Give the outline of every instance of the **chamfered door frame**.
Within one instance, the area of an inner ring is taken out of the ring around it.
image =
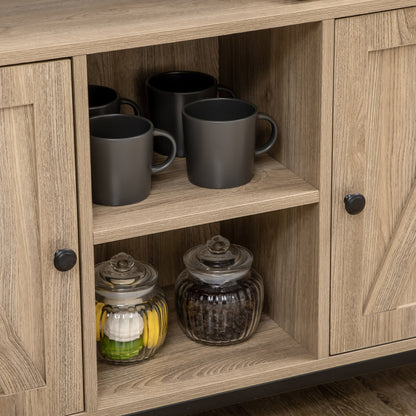
[[[335,54],[333,153],[331,288],[331,355],[416,336],[416,278],[416,216],[413,211],[416,204],[416,99],[416,7],[342,19],[336,21]],[[362,193],[368,200],[363,212],[355,216],[347,215],[344,206],[344,196],[350,193]]]
[[[0,68],[0,140],[3,154],[0,158],[0,187],[3,197],[0,203],[1,242],[0,253],[3,260],[0,266],[0,325],[5,335],[0,341],[0,360],[2,367],[0,374],[0,414],[20,415],[40,414],[54,416],[78,413],[84,409],[83,387],[80,288],[78,264],[71,271],[61,272],[54,267],[54,254],[57,249],[69,248],[78,253],[78,233],[71,67],[71,60],[62,60]]]

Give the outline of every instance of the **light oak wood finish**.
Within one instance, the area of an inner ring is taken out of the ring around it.
[[[0,7],[0,24],[4,35],[0,44],[0,65],[4,65],[122,49],[188,40],[304,23],[415,5],[414,0],[319,0],[309,1],[285,0],[227,1],[217,0],[193,1],[177,0],[173,2],[165,0],[158,0],[150,2],[146,0],[124,0],[117,2],[113,0],[91,0],[87,2],[78,0],[52,1],[17,0],[12,3],[4,3]]]
[[[397,308],[400,300],[409,285],[409,281],[416,269],[416,180],[409,194],[409,198],[403,209],[401,217],[391,239],[380,267],[377,273],[377,279],[369,294],[364,313],[369,314],[392,310]]]
[[[83,365],[84,375],[85,411],[91,411],[97,409],[97,367],[95,358],[96,354],[95,319],[95,290],[94,267],[93,226],[90,157],[89,117],[87,85],[87,63],[86,56],[77,56],[72,58],[72,81],[74,105],[74,125],[77,173],[78,219],[80,259],[82,306],[83,354],[84,358]]]
[[[53,416],[79,412],[83,409],[82,376],[82,348],[81,343],[79,270],[77,266],[67,273],[58,272],[53,265],[54,254],[57,249],[68,248],[78,251],[78,241],[73,128],[70,60],[20,66],[0,69],[0,83],[2,90],[0,97],[0,139],[2,151],[0,155],[1,184],[2,196],[0,203],[0,252],[2,260],[0,268],[0,299],[1,307],[19,342],[46,385],[46,389],[23,391],[16,394],[14,404],[17,414],[30,414],[30,403],[38,403],[37,411],[41,414]],[[27,380],[33,380],[33,375],[29,371]]]
[[[145,87],[145,81],[151,75],[162,72],[176,70],[188,70],[208,73],[217,78],[219,70],[218,39],[214,38],[183,42],[97,54],[88,56],[88,79],[91,84],[105,85],[115,89],[123,96],[134,100],[139,106],[142,115],[149,117]],[[116,241],[106,246],[97,247],[95,261],[98,262],[107,260],[121,250],[131,254],[136,258],[155,265],[159,272],[159,283],[163,285],[173,284],[183,267],[182,258],[184,252],[193,245],[200,244],[213,235],[218,234],[219,227],[215,223],[196,227],[181,229],[160,234],[146,236],[142,238]],[[163,216],[167,213],[165,208]],[[165,177],[169,180],[169,174]]]
[[[168,291],[169,303],[169,334],[162,349],[151,360],[141,363],[140,366],[116,367],[103,363],[99,363],[99,406],[105,415],[115,414],[129,413],[135,402],[136,409],[145,409],[175,401],[181,396],[181,400],[198,397],[201,393],[208,394],[213,391],[229,390],[236,383],[247,381],[253,376],[268,370],[273,365],[293,365],[311,360],[312,356],[292,339],[268,317],[264,315],[258,331],[250,340],[232,347],[220,347],[204,346],[188,339],[179,328],[174,310],[172,291]],[[123,404],[121,408],[110,409],[116,403]]]
[[[319,193],[315,188],[304,181],[270,157],[264,156],[256,160],[255,173],[251,182],[243,186],[230,189],[209,189],[197,187],[188,181],[184,159],[177,159],[167,170],[152,177],[152,189],[149,197],[140,203],[118,207],[94,205],[94,240],[95,244],[123,239],[217,221],[247,215],[315,203],[319,201]]]
[[[178,42],[169,44],[102,53],[88,56],[88,79],[90,84],[106,85],[118,91],[122,97],[133,99],[140,107],[141,115],[149,117],[145,84],[146,79],[150,76],[161,72],[182,70],[197,71],[207,73],[217,78],[219,72],[218,37],[185,42]]]
[[[0,332],[2,336],[0,339],[0,395],[8,395],[41,387],[45,385],[44,379],[28,356],[20,341],[16,335],[4,312],[0,306]]]
[[[334,22],[330,21],[224,37],[220,39],[220,60],[221,82],[232,85],[239,96],[257,104],[259,110],[272,115],[277,121],[280,131],[277,145],[271,151],[274,157],[286,167],[322,191],[319,208],[307,208],[281,214],[271,214],[236,221],[228,232],[243,243],[249,244],[265,276],[271,316],[300,343],[319,356],[328,356],[329,300],[330,183],[332,127],[332,95]],[[259,126],[259,136],[266,136],[263,126]]]
[[[331,315],[331,353],[337,353],[415,336],[416,332],[416,270],[406,270],[406,263],[400,263],[414,248],[405,247],[399,252],[395,248],[410,230],[412,213],[405,210],[416,176],[416,78],[413,69],[416,65],[416,8],[401,10],[342,20],[336,23],[333,186],[333,229]],[[367,199],[367,204],[363,212],[355,217],[345,213],[343,198],[347,193],[361,192]],[[376,308],[377,314],[363,315],[364,309],[372,288],[376,288],[375,296],[386,295],[374,303],[384,308]],[[399,299],[384,290],[384,284],[401,287],[403,278],[408,282]],[[390,309],[392,298],[395,307],[410,305],[390,312],[382,312],[381,309]],[[389,270],[388,277],[383,271]],[[404,223],[399,225],[402,216]],[[393,235],[396,228],[399,234]],[[407,271],[411,276],[406,279]]]
[[[314,205],[233,220],[222,224],[222,233],[231,241],[249,248],[253,252],[254,260],[253,267],[263,276],[265,288],[265,310],[273,320],[316,357],[318,348],[317,315],[317,246],[318,242],[316,230],[318,207]]]
[[[296,342],[269,317],[264,315],[258,330],[248,341],[229,347],[215,347],[198,344],[188,339],[177,325],[172,302],[172,292],[168,290],[169,298],[169,335],[164,346],[152,359],[133,366],[115,366],[104,363],[98,363],[99,410],[90,414],[97,416],[118,416],[166,405],[211,395],[307,373],[386,355],[410,350],[416,348],[416,340],[410,340],[364,350],[316,360],[313,356]]]
[[[39,388],[7,396],[1,399],[0,414],[10,416],[33,416],[35,412],[39,411],[43,415],[48,406],[48,389],[46,388]]]

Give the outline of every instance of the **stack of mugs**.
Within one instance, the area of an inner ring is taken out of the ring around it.
[[[254,168],[254,156],[265,153],[275,144],[279,129],[271,116],[258,112],[255,104],[236,98],[232,91],[218,84],[215,78],[207,74],[189,71],[173,71],[154,75],[147,79],[146,86],[151,121],[139,115],[139,109],[135,103],[119,96],[118,92],[106,87],[90,85],[89,92],[93,202],[104,205],[125,205],[140,202],[149,196],[151,185],[151,175],[168,167],[176,157],[186,157],[187,172],[190,182],[201,187],[219,189],[237,187],[247,183],[252,179]],[[257,119],[269,121],[271,128],[271,136],[263,146],[255,147]],[[162,164],[152,165],[153,151],[168,156]],[[120,114],[120,107],[123,103],[133,107],[134,115]],[[228,93],[231,98],[217,98],[219,90]]]

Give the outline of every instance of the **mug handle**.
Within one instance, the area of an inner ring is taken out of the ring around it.
[[[153,136],[161,136],[167,138],[171,142],[172,146],[171,152],[167,159],[163,162],[159,164],[155,165],[152,165],[151,170],[152,170],[152,174],[157,173],[163,170],[169,166],[174,161],[176,154],[177,149],[176,142],[172,135],[171,135],[167,132],[166,131],[155,128],[153,132]]]
[[[235,98],[237,97],[235,93],[235,92],[230,89],[226,87],[221,84],[218,84],[217,87],[217,91],[221,91],[225,92],[229,94],[231,98]]]
[[[126,105],[131,106],[133,110],[135,115],[140,115],[140,112],[138,107],[136,103],[133,101],[129,99],[124,98],[120,98],[120,104],[123,105],[123,104]]]
[[[270,116],[264,113],[259,112],[257,115],[257,119],[261,120],[265,120],[269,122],[271,124],[272,130],[271,135],[268,141],[264,144],[260,146],[255,148],[255,155],[257,156],[262,154],[266,152],[273,147],[277,139],[278,134],[279,130],[277,124],[274,119]]]

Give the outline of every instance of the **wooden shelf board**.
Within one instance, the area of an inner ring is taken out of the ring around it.
[[[103,414],[112,414],[113,410],[119,414],[148,409],[221,392],[252,385],[254,379],[261,380],[262,374],[273,369],[308,363],[314,360],[313,356],[296,342],[271,319],[264,314],[258,330],[248,341],[231,346],[216,347],[202,345],[189,340],[178,326],[175,313],[170,312],[168,335],[164,345],[154,357],[144,362],[129,366],[115,366],[103,363],[98,363],[98,409],[104,411]],[[111,409],[120,406],[121,408]]]
[[[150,196],[141,203],[118,207],[95,205],[93,210],[94,224],[94,243],[98,244],[213,222],[239,217],[315,203],[319,202],[319,191],[269,156],[262,156],[256,160],[254,177],[250,183],[240,187],[228,189],[208,189],[199,187],[190,183],[187,177],[184,159],[178,159],[164,172],[154,175],[152,181],[152,190]]]
[[[46,1],[32,0],[16,0],[0,4],[0,26],[2,30],[2,37],[0,43],[0,65],[6,65],[116,50],[216,36],[324,20],[415,5],[415,0],[317,0],[311,1],[289,0],[203,0],[152,0],[88,0],[50,0]]]

